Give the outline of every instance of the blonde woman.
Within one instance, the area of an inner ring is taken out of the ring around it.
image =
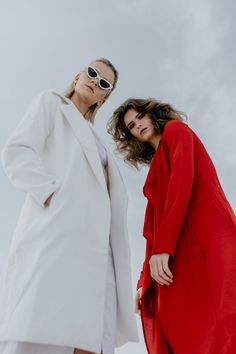
[[[135,319],[132,313],[132,299],[130,265],[130,258],[126,227],[126,217],[127,197],[121,177],[111,154],[94,130],[92,126],[97,110],[102,106],[116,86],[119,73],[109,60],[102,58],[93,61],[75,77],[65,95],[51,91],[45,91],[35,98],[23,119],[8,140],[2,152],[4,170],[14,186],[26,192],[26,199],[14,235],[5,267],[2,276],[0,290],[0,354],[77,354],[94,353],[113,354],[114,347],[137,339]]]

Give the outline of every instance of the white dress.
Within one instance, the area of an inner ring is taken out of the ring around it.
[[[115,346],[116,318],[117,301],[116,296],[116,286],[115,275],[112,251],[110,246],[109,252],[107,272],[106,293],[105,305],[104,320],[104,329],[103,333],[102,354],[113,354]],[[74,347],[67,347],[34,343],[22,342],[0,342],[0,354],[74,354]],[[109,183],[107,171],[107,156],[106,149],[102,142],[100,141],[91,127],[91,129],[94,135],[99,154],[103,168],[104,174],[107,184],[109,191]],[[92,341],[92,334],[91,339]]]

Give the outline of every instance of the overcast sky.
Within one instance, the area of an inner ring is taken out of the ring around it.
[[[234,0],[180,0],[176,1],[144,0],[20,0],[0,0],[0,45],[1,111],[0,148],[23,115],[33,96],[42,90],[52,88],[63,92],[78,71],[92,60],[100,56],[109,58],[119,70],[120,76],[117,88],[109,100],[99,112],[96,121],[96,128],[113,150],[111,137],[106,134],[106,124],[114,109],[128,97],[154,97],[171,103],[178,109],[188,113],[188,123],[202,140],[213,160],[226,195],[235,211],[236,208],[236,118],[235,109],[236,77],[235,73],[236,51],[235,45],[236,31],[236,6]],[[129,227],[132,252],[132,267],[134,288],[141,267],[145,245],[142,235],[143,216],[146,202],[142,194],[142,187],[147,172],[145,168],[139,172],[126,166],[117,155],[117,160],[126,184],[129,195]],[[12,187],[0,168],[0,223],[1,227],[0,240],[0,270],[5,260],[24,195]],[[117,354],[145,353],[140,329],[141,344],[127,345],[116,351]]]

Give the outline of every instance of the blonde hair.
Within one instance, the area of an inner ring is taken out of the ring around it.
[[[104,58],[99,58],[94,60],[90,63],[100,62],[103,63],[112,69],[115,78],[114,79],[113,87],[112,88],[106,96],[106,98],[110,96],[111,92],[115,89],[118,79],[118,71],[114,66],[108,59]],[[99,107],[96,103],[89,107],[89,108],[84,117],[88,120],[93,123],[97,112],[99,108]],[[69,98],[73,95],[74,91],[74,79],[64,93],[65,97]]]

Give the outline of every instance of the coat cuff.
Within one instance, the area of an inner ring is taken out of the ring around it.
[[[174,256],[175,251],[176,247],[176,240],[170,239],[166,239],[162,240],[159,240],[157,245],[153,245],[151,255],[154,255],[162,253],[166,253],[172,256]]]

